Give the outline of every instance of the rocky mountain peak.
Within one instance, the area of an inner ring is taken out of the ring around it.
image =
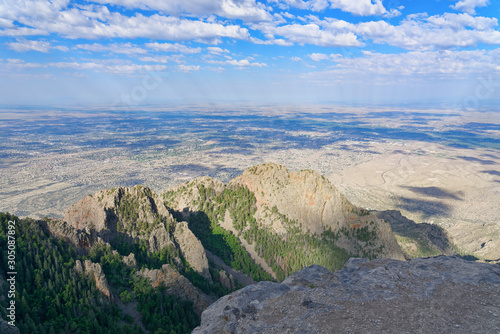
[[[349,211],[353,207],[337,189],[323,176],[313,171],[307,170],[289,172],[287,168],[281,165],[271,163],[248,168],[243,174],[232,180],[230,184],[244,185],[254,193],[257,200],[257,205],[260,209],[276,207],[279,212],[285,214],[288,218],[302,223],[304,228],[312,232],[319,233],[323,232],[325,228],[330,227],[336,229],[342,226],[346,226],[352,216]]]

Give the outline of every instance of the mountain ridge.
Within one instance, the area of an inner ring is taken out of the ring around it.
[[[282,281],[291,274],[313,264],[320,264],[333,271],[343,268],[348,259],[352,257],[406,259],[410,254],[403,250],[392,232],[391,225],[398,221],[401,226],[411,226],[410,222],[400,215],[368,211],[353,205],[324,177],[313,171],[289,171],[286,167],[272,163],[252,167],[226,184],[209,177],[202,177],[178,185],[159,194],[144,186],[122,187],[102,190],[83,198],[68,208],[63,219],[25,220],[26,226],[71,244],[75,251],[72,257],[73,264],[67,268],[74,276],[91,280],[103,297],[103,304],[118,305],[140,330],[150,330],[159,326],[158,322],[147,324],[126,305],[140,305],[139,300],[146,300],[157,294],[170,295],[190,303],[183,305],[190,324],[196,321],[190,310],[199,314],[218,298],[247,284],[260,281]],[[140,313],[145,319],[155,306],[151,304],[148,310],[142,309]],[[176,305],[182,302],[160,297]],[[421,231],[409,238],[424,235]]]

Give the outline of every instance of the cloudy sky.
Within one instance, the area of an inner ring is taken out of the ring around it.
[[[174,0],[92,0],[80,1],[58,0],[0,0],[0,104],[128,104],[132,105],[187,102],[325,103],[352,104],[392,104],[461,105],[468,109],[479,108],[497,103],[500,95],[500,1],[494,0]]]

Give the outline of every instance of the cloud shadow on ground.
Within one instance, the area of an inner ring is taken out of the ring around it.
[[[451,211],[451,207],[444,203],[438,201],[432,200],[425,200],[403,197],[399,197],[397,207],[404,210],[414,213],[420,214],[426,219],[435,216],[439,216],[448,217]]]
[[[417,194],[440,199],[446,199],[463,200],[456,194],[439,187],[433,187],[435,186],[427,187],[418,187],[406,186],[402,186],[402,188],[407,189]]]

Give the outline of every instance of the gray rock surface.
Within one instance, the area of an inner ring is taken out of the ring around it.
[[[156,229],[152,231],[148,242],[149,244],[149,249],[151,253],[156,253],[154,252],[160,251],[164,248],[170,245],[174,245],[171,239],[170,240],[170,235],[166,229],[165,226],[161,226]]]
[[[272,213],[268,211],[274,207],[282,214],[300,223],[304,232],[310,232],[320,234],[326,229],[337,231],[342,228],[353,229],[367,227],[371,230],[376,227],[376,238],[373,244],[359,243],[353,238],[344,238],[339,240],[336,245],[356,255],[360,249],[379,258],[390,258],[404,260],[404,255],[394,236],[391,232],[390,225],[372,214],[361,210],[348,201],[330,181],[318,173],[310,170],[296,171],[290,171],[284,166],[272,163],[268,163],[248,168],[239,176],[230,181],[229,185],[236,184],[246,186],[256,196],[257,216],[262,218]],[[272,224],[274,231],[281,231],[280,227],[273,220]],[[383,250],[379,249],[383,244]]]
[[[212,301],[209,297],[205,295],[199,290],[185,277],[168,264],[164,264],[161,269],[150,269],[144,268],[135,274],[147,278],[151,281],[152,287],[156,288],[163,284],[167,288],[166,293],[175,295],[186,300],[192,301],[198,313],[201,313]]]
[[[173,234],[175,240],[178,245],[181,252],[183,256],[195,271],[199,273],[206,278],[211,281],[211,276],[209,270],[208,260],[206,255],[205,250],[199,239],[196,238],[196,237],[189,228],[187,222],[180,222],[175,225],[175,229]]]
[[[1,313],[0,316],[0,333],[5,334],[19,334],[19,330],[17,327],[13,326],[10,325],[7,321],[2,318]]]
[[[113,298],[110,291],[108,283],[105,275],[100,264],[91,262],[90,260],[85,260],[83,264],[80,260],[76,260],[75,267],[75,271],[81,274],[85,273],[88,276],[93,276],[95,281],[96,287],[110,302]]]
[[[137,267],[137,262],[134,253],[130,253],[128,256],[124,256],[123,259],[123,261],[127,266],[135,268]]]
[[[333,273],[322,267],[313,265],[293,274],[281,283],[263,282],[246,287],[220,299],[203,312],[201,325],[193,331],[194,334],[209,333],[465,333],[500,333],[500,266],[463,260],[457,257],[440,256],[433,258],[418,258],[407,262],[387,259],[372,260],[352,259],[346,264],[343,270]]]

